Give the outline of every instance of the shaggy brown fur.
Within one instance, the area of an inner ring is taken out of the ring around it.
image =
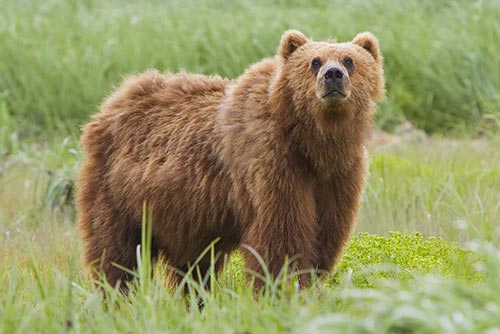
[[[119,283],[124,290],[130,277],[111,263],[131,268],[136,266],[136,246],[140,243],[141,215],[144,200],[153,206],[153,255],[163,254],[170,265],[184,272],[214,239],[221,238],[215,245],[219,254],[226,254],[244,244],[256,250],[265,260],[271,274],[277,276],[287,257],[294,260],[291,269],[327,272],[336,263],[353,227],[367,173],[367,159],[364,142],[372,123],[371,114],[377,101],[384,97],[382,59],[376,38],[369,33],[361,33],[348,43],[310,41],[297,31],[288,31],[283,36],[276,57],[263,60],[252,66],[234,82],[216,76],[210,77],[183,73],[174,75],[150,71],[129,79],[103,104],[102,110],[84,129],[82,143],[87,157],[80,174],[77,198],[78,221],[85,247],[85,259],[95,270],[102,269],[111,285]],[[337,68],[343,75],[342,83],[331,95],[325,79],[329,68]],[[245,251],[246,263],[251,272],[263,273],[262,269],[253,255]],[[209,259],[204,257],[198,265],[203,274],[209,268]],[[309,275],[301,275],[299,281],[302,287],[309,283]]]

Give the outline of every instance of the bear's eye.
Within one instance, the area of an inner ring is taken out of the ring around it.
[[[354,64],[352,58],[348,57],[347,57],[343,60],[343,64],[346,68],[350,76],[352,74],[354,70]]]
[[[322,63],[320,59],[320,58],[316,57],[318,58],[314,58],[311,63],[311,69],[315,72],[321,67]]]

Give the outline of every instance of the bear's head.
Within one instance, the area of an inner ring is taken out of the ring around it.
[[[359,33],[351,42],[339,43],[332,40],[319,42],[315,42],[308,39],[300,32],[296,30],[290,30],[283,33],[278,51],[278,56],[280,63],[280,75],[292,96],[295,106],[301,108],[339,112],[350,110],[367,110],[366,106],[384,98],[384,92],[383,59],[379,48],[377,37],[368,32]]]

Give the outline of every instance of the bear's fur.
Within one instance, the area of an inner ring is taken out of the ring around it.
[[[365,31],[346,43],[310,41],[300,32],[292,30],[283,34],[277,55],[253,65],[234,81],[192,74],[161,74],[153,70],[128,79],[103,104],[100,112],[85,126],[81,140],[86,157],[80,173],[77,196],[78,222],[84,244],[85,260],[96,272],[102,270],[110,284],[126,289],[131,277],[113,263],[132,269],[136,267],[136,247],[141,241],[141,216],[144,200],[153,207],[153,256],[163,255],[170,266],[184,273],[214,239],[220,238],[215,245],[218,254],[227,254],[242,245],[247,245],[261,255],[273,277],[277,276],[288,258],[292,270],[326,272],[334,266],[353,228],[367,172],[367,157],[364,144],[372,123],[371,116],[376,102],[384,97],[382,58],[376,37]],[[246,264],[250,271],[264,273],[251,251],[244,251]],[[197,265],[203,275],[209,269],[210,259],[205,256]],[[307,286],[311,275],[302,274],[299,278],[300,286]],[[180,278],[174,275],[174,284]]]

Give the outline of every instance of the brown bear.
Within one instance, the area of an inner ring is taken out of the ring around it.
[[[384,81],[382,59],[377,39],[369,32],[358,34],[351,42],[339,43],[332,40],[317,42],[307,39],[300,31],[290,30],[283,34],[276,56],[254,64],[233,82],[219,77],[182,73],[175,75],[152,70],[128,79],[103,104],[100,112],[84,128],[81,141],[86,156],[79,178],[77,197],[78,223],[84,244],[85,260],[96,272],[102,269],[109,283],[126,290],[130,275],[114,264],[132,269],[136,268],[136,246],[141,242],[141,215],[144,201],[153,207],[152,256],[162,255],[170,267],[184,273],[216,238],[215,250],[219,254],[227,254],[245,244],[245,263],[251,273],[263,274],[263,270],[250,248],[260,254],[272,276],[276,278],[285,263],[302,274],[298,276],[300,286],[308,286],[311,271],[321,274],[330,270],[337,261],[354,225],[367,172],[366,138],[372,125],[371,115],[377,102],[384,97]],[[211,259],[204,257],[197,264],[200,273],[207,273]]]

